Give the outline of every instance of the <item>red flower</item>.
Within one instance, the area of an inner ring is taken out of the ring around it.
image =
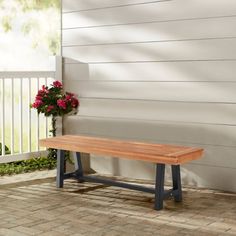
[[[32,105],[33,108],[37,108],[43,104],[44,103],[40,100],[36,100]]]
[[[74,96],[67,94],[65,98],[67,99],[65,100],[72,100],[70,99]]]
[[[53,84],[54,87],[58,88],[62,88],[62,83],[59,81],[54,81]]]
[[[37,95],[35,99],[38,100],[42,101],[43,97],[39,95]]]
[[[54,110],[54,106],[53,105],[49,105],[47,108],[47,112],[49,113],[53,108]]]
[[[79,103],[78,99],[74,98],[73,98],[71,102],[71,106],[74,108],[77,108],[79,104]]]
[[[66,109],[66,102],[64,100],[60,99],[57,101],[57,105],[63,109]]]

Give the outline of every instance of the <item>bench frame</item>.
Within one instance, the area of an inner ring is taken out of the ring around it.
[[[65,154],[65,150],[57,150],[57,171],[56,184],[57,188],[63,188],[64,180],[70,178],[75,178],[81,181],[100,183],[111,186],[115,186],[134,190],[151,193],[155,193],[155,202],[154,209],[159,210],[163,209],[163,202],[165,198],[173,197],[176,202],[182,202],[182,192],[180,170],[180,165],[171,165],[172,174],[173,188],[168,190],[164,190],[165,170],[165,164],[159,163],[156,164],[156,171],[155,188],[150,188],[138,185],[130,184],[118,181],[112,180],[90,175],[84,175],[80,152],[74,153],[75,168],[75,172],[69,173],[64,173]]]

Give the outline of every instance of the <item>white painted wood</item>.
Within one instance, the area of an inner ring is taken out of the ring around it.
[[[28,125],[27,123],[28,129],[27,131],[28,135],[28,152],[31,152],[31,109],[29,105],[28,107]],[[31,104],[31,80],[32,79],[28,78],[28,104]]]
[[[14,152],[14,143],[15,139],[14,132],[14,119],[15,115],[14,110],[15,109],[14,102],[14,79],[11,79],[11,153],[13,156]]]
[[[60,56],[56,56],[56,61],[55,59],[56,65],[55,76],[55,80],[62,81],[62,57]],[[47,77],[49,77],[48,75]]]
[[[236,13],[235,4],[235,0],[224,0],[226,1],[218,0],[176,0],[172,1],[168,1],[142,5],[127,6],[118,8],[104,9],[92,11],[88,11],[69,13],[62,15],[62,28],[86,27],[106,25],[119,24],[135,23],[140,22],[163,21],[185,19],[190,19],[208,17],[224,16],[235,15]]]
[[[5,83],[4,79],[1,79],[1,137],[2,151],[2,155],[5,155]]]
[[[39,115],[37,115],[36,120],[36,151],[39,151],[39,138],[40,134],[39,131],[40,133],[39,128],[40,124]],[[39,79],[37,79],[37,83],[36,88],[37,92],[39,89]]]
[[[165,121],[194,123],[213,124],[236,125],[236,105],[234,104],[201,103],[191,104],[184,102],[165,102],[155,101],[151,102],[147,101],[127,100],[96,99],[86,99],[80,98],[80,107],[78,115],[81,116],[102,117],[106,118],[127,119],[134,120]]]
[[[181,170],[182,176],[182,180],[183,184],[188,185],[199,187],[203,187],[215,189],[220,189],[220,190],[224,189],[225,191],[236,192],[236,173],[235,168],[227,168],[210,166],[204,165],[200,165],[188,164],[183,166]]]
[[[0,164],[5,163],[13,162],[18,161],[25,160],[33,158],[37,158],[42,156],[46,156],[47,155],[47,151],[39,151],[41,152],[36,152],[26,153],[10,155],[5,156],[1,156],[0,160]]]
[[[122,119],[101,118],[97,117],[86,117],[72,116],[65,119],[65,133],[78,134],[87,134],[110,137],[117,137],[125,139],[131,139],[157,141],[163,143],[167,142],[172,144],[179,143],[184,143],[185,145],[192,144],[196,146],[207,145],[215,145],[232,147],[236,147],[236,126],[221,125],[199,124],[180,122],[156,121],[150,121],[144,120],[142,121]]]
[[[235,27],[236,23],[236,16],[232,17],[213,19],[212,18],[206,19],[198,19],[190,21],[176,21],[151,23],[147,24],[129,25],[120,25],[111,27],[85,28],[80,28],[68,30],[63,30],[63,46],[78,45],[100,44],[115,43],[140,42],[155,41],[185,40],[198,39],[204,38],[231,37],[236,37]]]
[[[42,77],[40,78],[47,77],[55,77],[55,72],[53,71],[0,71],[0,78],[9,78],[13,79],[24,78],[31,78]]]
[[[10,146],[11,154],[6,154],[4,148],[0,159],[0,163],[6,163],[14,161],[18,161],[31,158],[35,156],[38,156],[46,152],[32,152],[31,125],[31,111],[30,107],[31,99],[31,94],[35,99],[35,86],[37,91],[39,88],[39,84],[45,83],[49,78],[52,82],[52,75],[55,75],[55,71],[33,71],[35,72],[27,71],[18,72],[16,71],[8,71],[6,72],[0,72],[0,107],[1,111],[0,115],[1,121],[0,127],[1,133],[0,143],[3,143],[3,148],[6,144],[9,148]],[[39,121],[38,116],[33,125],[36,123],[36,140],[34,136],[34,140],[36,141],[36,149],[39,150],[38,146],[38,142],[39,136],[43,138],[46,137],[47,130],[47,126],[43,127],[39,127]],[[10,132],[6,132],[10,137],[10,142],[6,136],[5,128],[8,125],[10,125]],[[27,153],[25,153],[23,140],[25,140],[24,134],[26,135],[27,149]],[[19,142],[18,147],[15,151],[14,149],[14,144],[16,139]],[[19,133],[15,138],[16,132]],[[7,119],[9,115],[9,124]],[[42,76],[36,77],[38,75]],[[31,83],[32,79],[34,81]]]
[[[157,1],[149,0],[105,0],[101,1],[93,0],[63,0],[63,3],[62,10],[65,14],[65,12],[82,11],[97,9],[103,8],[120,7],[126,5],[142,4],[145,3],[147,4],[151,2],[159,2],[164,1],[162,0],[155,0]],[[163,0],[165,1],[170,1],[172,0]]]
[[[19,152],[20,154],[23,153],[23,103],[22,105],[23,101],[23,93],[22,78],[20,79],[19,94]]]
[[[98,81],[89,82],[79,81],[81,82],[73,81],[66,81],[66,86],[73,92],[80,95],[80,97],[97,98],[124,99],[152,100],[169,101],[203,102],[235,103],[236,103],[236,83],[230,82],[218,82],[214,83],[206,82],[96,82]]]
[[[89,46],[73,47],[64,47],[63,52],[65,57],[70,57],[74,59],[84,63],[101,62],[124,62],[128,61],[132,62],[137,61],[161,61],[196,60],[236,60],[236,39],[217,39],[213,40],[207,40],[185,41],[164,42],[148,43],[129,44],[107,45]]]
[[[84,63],[78,64],[74,63],[66,64],[64,66],[64,76],[65,80],[74,80],[81,81],[79,80],[100,81],[169,81],[211,81],[229,81],[236,82],[236,61],[186,61],[184,62],[164,62],[142,63],[120,63],[88,64]]]

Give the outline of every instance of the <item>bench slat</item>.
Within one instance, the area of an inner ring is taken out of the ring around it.
[[[136,160],[140,160],[155,163],[162,163],[176,165],[200,158],[204,150],[200,148],[196,148],[181,146],[160,144],[150,143],[146,143],[133,141],[117,140],[87,136],[67,135],[50,138],[40,140],[40,145],[48,148],[52,148],[72,151],[77,152],[81,152],[93,154],[110,156],[131,159]]]

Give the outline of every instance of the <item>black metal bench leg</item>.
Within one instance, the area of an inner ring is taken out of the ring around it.
[[[164,192],[164,188],[165,170],[165,164],[157,164],[156,167],[156,176],[155,193],[155,210],[159,210],[163,209]]]
[[[65,155],[65,151],[63,150],[58,150],[57,153],[57,171],[56,184],[57,188],[63,188],[64,178],[64,171]]]
[[[172,176],[173,186],[173,190],[177,190],[177,194],[174,197],[175,201],[177,202],[181,202],[182,200],[182,193],[181,180],[180,169],[180,165],[173,165],[171,166],[172,170]]]
[[[75,154],[74,152],[74,157],[75,169],[75,173],[77,178],[80,179],[78,178],[83,177],[84,173],[83,175],[83,168],[81,158],[81,154],[80,152],[76,152]]]

